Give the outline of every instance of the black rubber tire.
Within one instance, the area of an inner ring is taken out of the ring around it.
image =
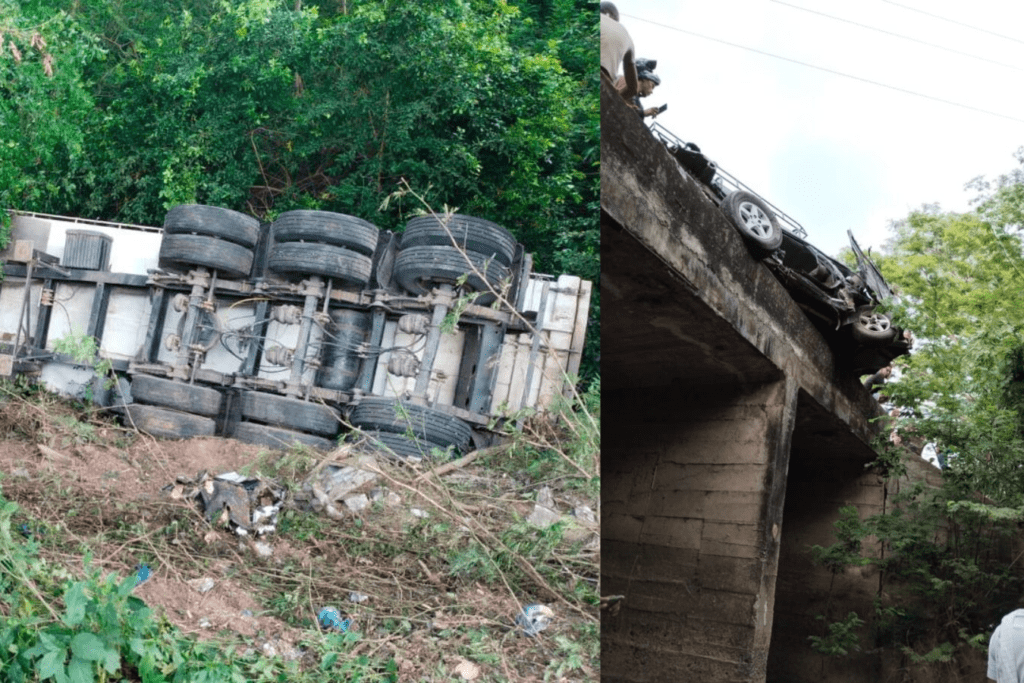
[[[489,291],[488,284],[499,292],[502,281],[510,276],[509,267],[472,252],[464,254],[454,247],[432,246],[414,246],[401,249],[395,261],[395,279],[406,290],[417,295],[429,293],[436,285],[443,284],[456,285],[459,278],[469,273],[464,288],[472,292],[483,292],[473,303],[484,305],[493,302],[497,297]],[[478,271],[484,274],[484,279],[472,273],[467,258],[471,261]]]
[[[323,451],[331,450],[337,445],[333,440],[301,432],[247,422],[241,422],[236,425],[232,438],[242,442],[257,445],[261,445],[283,450],[289,448],[296,442]]]
[[[418,438],[441,446],[454,445],[457,450],[463,451],[467,449],[472,437],[472,429],[467,423],[460,419],[437,410],[389,398],[364,398],[352,411],[350,418],[352,424],[361,428],[399,434],[410,432]]]
[[[369,282],[372,269],[372,258],[338,246],[314,243],[294,242],[285,242],[273,245],[268,258],[268,268],[278,273],[304,276],[317,275],[340,280],[362,287]]]
[[[735,191],[727,196],[722,205],[722,210],[735,226],[748,245],[749,249],[756,258],[764,258],[772,254],[781,246],[783,238],[782,230],[773,212],[762,200],[749,192]]]
[[[311,242],[328,244],[345,248],[367,256],[372,256],[375,252],[379,236],[379,230],[375,225],[357,217],[324,211],[302,210],[283,212],[272,225],[272,234],[276,243],[295,242]]]
[[[442,224],[443,217],[435,214],[413,218],[407,223],[401,239],[402,248],[417,246],[452,246],[452,238],[464,249],[493,259],[506,266],[511,265],[516,250],[516,239],[503,227],[487,220],[453,213],[448,223],[449,235]]]
[[[140,374],[133,377],[131,385],[132,396],[137,402],[170,408],[199,415],[213,417],[219,414],[222,403],[222,394],[217,390],[207,387]]]
[[[257,245],[260,232],[260,223],[257,219],[235,211],[217,207],[191,204],[172,207],[165,216],[163,229],[166,234],[191,234],[215,237],[252,249]]]
[[[247,419],[266,424],[332,437],[338,433],[340,425],[339,414],[332,409],[319,403],[309,402],[285,396],[253,391],[247,391],[241,395],[241,415]]]
[[[446,450],[446,446],[429,442],[412,439],[402,434],[380,431],[370,431],[365,433],[368,438],[367,446],[376,451],[380,451],[380,444],[402,459],[410,457],[424,459],[428,459],[432,456],[431,449],[436,447],[442,451]]]
[[[865,306],[858,309],[858,316],[851,326],[853,339],[864,346],[882,346],[891,342],[895,339],[897,332],[893,326],[888,315],[876,311],[870,306]]]
[[[160,407],[140,404],[132,404],[125,407],[131,419],[129,424],[133,424],[139,430],[157,437],[173,439],[183,439],[200,436],[214,436],[216,429],[216,421],[210,418]]]
[[[243,246],[214,237],[201,235],[165,234],[159,252],[160,266],[175,269],[202,266],[217,270],[220,275],[241,279],[248,277],[253,265],[253,251]]]

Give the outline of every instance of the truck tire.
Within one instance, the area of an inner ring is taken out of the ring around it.
[[[163,237],[159,254],[160,266],[175,269],[186,269],[199,266],[215,269],[221,274],[229,277],[242,279],[247,277],[252,269],[253,257],[252,250],[232,242],[209,236],[188,234],[168,234]]]
[[[492,303],[496,298],[489,288],[500,291],[502,281],[510,276],[509,267],[472,252],[463,253],[454,247],[436,246],[413,246],[401,249],[395,260],[395,278],[404,289],[416,295],[428,294],[436,285],[445,284],[457,285],[458,279],[468,274],[464,287],[471,292],[483,292],[474,302],[481,305]],[[467,258],[484,277],[472,273]]]
[[[214,389],[197,385],[192,385],[177,381],[139,374],[132,377],[131,390],[134,399],[142,403],[174,409],[203,416],[214,417],[220,412],[222,401],[222,394]]]
[[[759,198],[748,192],[739,190],[729,194],[721,205],[724,212],[740,233],[752,254],[759,259],[768,257],[782,245],[783,234],[773,211]]]
[[[257,245],[260,231],[260,223],[257,219],[235,211],[217,207],[191,204],[172,207],[165,216],[163,228],[165,234],[190,234],[216,237],[252,249]]]
[[[891,320],[888,315],[876,311],[872,305],[858,308],[857,317],[852,324],[851,333],[855,341],[865,346],[872,347],[885,346],[895,339],[897,331],[892,325]]]
[[[367,256],[372,256],[375,252],[379,236],[379,229],[371,223],[353,216],[323,211],[303,210],[295,210],[282,213],[272,225],[272,234],[276,243],[295,242],[310,242],[328,244],[345,248]]]
[[[414,458],[427,459],[431,457],[431,450],[436,447],[443,451],[448,447],[442,445],[410,438],[406,435],[382,431],[370,431],[366,432],[369,447],[375,450],[379,450],[383,446],[400,458]]]
[[[479,254],[486,258],[490,257],[505,266],[511,265],[516,249],[516,239],[505,229],[499,225],[483,219],[457,214],[451,216],[447,225],[450,235],[442,223],[443,217],[435,214],[413,218],[407,223],[401,239],[401,247],[426,246],[453,246],[452,239],[465,250]]]
[[[247,419],[275,426],[332,437],[338,433],[340,422],[338,413],[324,405],[279,395],[252,391],[242,393],[241,414]]]
[[[285,242],[273,245],[268,258],[268,268],[278,273],[303,276],[317,275],[340,280],[362,287],[368,283],[372,269],[372,258],[341,247],[332,245],[303,242]]]
[[[350,420],[353,425],[371,430],[400,434],[411,432],[416,438],[425,440],[444,448],[452,444],[459,452],[467,449],[472,437],[472,429],[467,423],[460,419],[438,410],[389,398],[364,398],[352,411]]]
[[[332,440],[309,434],[265,425],[245,422],[241,422],[236,425],[232,438],[246,443],[280,449],[287,449],[295,443],[299,443],[323,451],[332,450],[337,445]]]
[[[160,407],[138,404],[131,404],[125,407],[131,419],[131,423],[138,429],[153,436],[172,439],[183,439],[200,436],[214,436],[216,427],[216,423],[213,419]]]

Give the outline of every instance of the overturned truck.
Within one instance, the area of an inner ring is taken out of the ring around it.
[[[401,457],[422,457],[435,448],[463,451],[488,441],[487,427],[528,407],[542,410],[570,390],[569,380],[579,371],[592,284],[570,275],[554,277],[532,272],[532,258],[506,229],[486,220],[457,214],[417,216],[400,233],[385,232],[361,218],[322,211],[289,211],[269,223],[220,207],[181,205],[169,210],[162,229],[26,213],[13,213],[11,242],[1,256],[5,275],[0,284],[0,376],[31,375],[64,395],[87,397],[120,412],[140,430],[168,438],[217,435],[280,448],[297,442],[324,450],[333,446],[345,423],[359,428]]]

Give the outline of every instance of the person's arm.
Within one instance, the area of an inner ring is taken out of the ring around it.
[[[638,91],[638,78],[632,48],[624,55],[623,60],[625,88],[619,91],[623,98],[630,99],[637,95]]]

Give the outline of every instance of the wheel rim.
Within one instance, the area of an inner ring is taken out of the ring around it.
[[[882,333],[887,332],[890,328],[890,322],[887,316],[877,313],[872,312],[870,313],[863,313],[860,317],[860,324],[866,329],[875,333]]]
[[[773,230],[771,222],[768,216],[755,204],[748,202],[742,202],[737,208],[744,226],[747,231],[759,239],[767,239],[771,237]]]

